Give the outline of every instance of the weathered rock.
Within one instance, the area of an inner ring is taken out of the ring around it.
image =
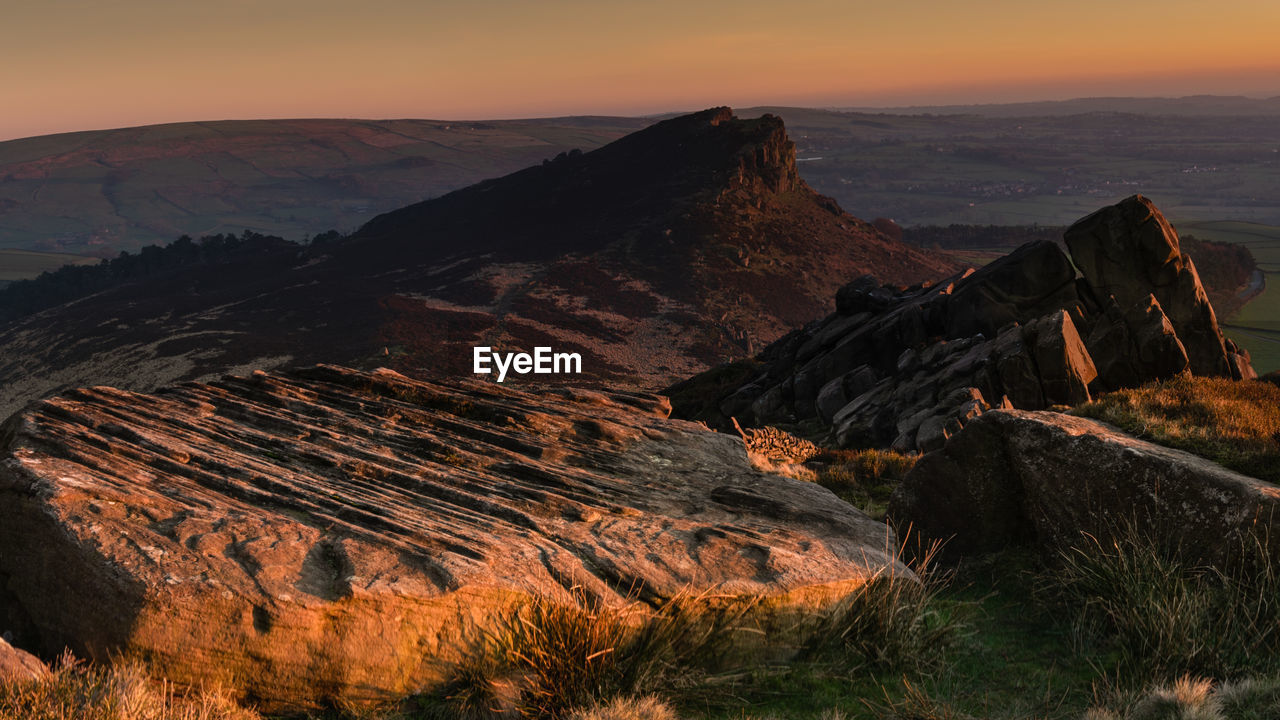
[[[1091,400],[1087,386],[1098,376],[1092,359],[1079,335],[1071,318],[1064,309],[1052,314],[1039,319],[1027,327],[1025,335],[1034,338],[1034,354],[1045,399],[1050,404],[1076,405]]]
[[[1191,371],[1186,352],[1172,325],[1153,295],[1149,295],[1123,312],[1112,298],[1099,316],[1086,344],[1098,370],[1098,374],[1093,389],[1102,392],[1137,386],[1152,380],[1165,380]]]
[[[943,400],[951,392],[974,387],[988,403],[1033,410],[1088,401],[1092,393],[1136,386],[1188,372],[1246,378],[1254,376],[1247,354],[1221,336],[1190,259],[1177,250],[1177,236],[1149,202],[1138,196],[1079,221],[1067,236],[1086,277],[1078,278],[1071,259],[1054,242],[1032,242],[978,270],[958,274],[934,286],[896,291],[864,276],[843,287],[837,297],[838,312],[792,333],[762,352],[760,372],[738,387],[727,389],[717,405],[724,415],[690,414],[725,428],[729,411],[754,426],[815,420],[829,427],[831,441],[844,446],[890,446],[902,450],[932,450],[946,441],[950,429],[965,425],[964,410]]]
[[[1073,259],[1096,296],[1102,301],[1111,295],[1121,307],[1129,307],[1153,295],[1171,322],[1187,353],[1192,371],[1198,375],[1233,377],[1216,316],[1190,258],[1181,252],[1177,233],[1151,201],[1140,195],[1134,195],[1115,205],[1104,208],[1078,221],[1067,230],[1065,238]]]
[[[12,647],[5,639],[0,638],[0,684],[21,682],[41,679],[49,674],[48,668],[36,657],[20,649]]]
[[[1025,244],[1008,255],[981,268],[957,284],[948,305],[946,337],[955,338],[980,334],[993,338],[999,330],[1011,323],[1023,323],[1060,309],[1077,307],[1080,302],[1076,291],[1075,274],[1071,261],[1056,244],[1045,241]]]
[[[1246,534],[1272,522],[1273,513],[1280,508],[1280,487],[1227,470],[1207,459],[1133,438],[1105,423],[1054,412],[989,411],[965,425],[940,451],[925,455],[907,475],[891,499],[888,515],[903,528],[908,523],[926,537],[948,539],[947,552],[954,554],[980,553],[1025,543],[1052,549],[1081,539],[1081,533],[1103,534],[1133,520],[1146,529],[1177,538],[1194,559],[1214,563],[1228,557]]]
[[[100,387],[70,391],[13,417],[0,434],[0,576],[8,581],[0,613],[26,647],[54,654],[66,646],[85,658],[105,659],[119,652],[140,654],[162,675],[177,682],[228,682],[268,708],[382,699],[433,686],[472,639],[471,630],[522,596],[539,595],[570,601],[569,586],[614,603],[633,590],[654,601],[688,589],[773,595],[784,608],[829,601],[890,564],[884,528],[818,486],[753,470],[738,436],[713,433],[694,423],[668,420],[665,400],[656,396],[561,389],[534,396],[492,384],[447,385],[412,381],[389,371],[366,373],[321,366],[291,373],[182,385],[149,396]]]

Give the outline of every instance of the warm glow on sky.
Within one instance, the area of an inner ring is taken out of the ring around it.
[[[0,20],[0,139],[64,131],[190,120],[268,117],[371,117],[482,118],[585,114],[643,114],[711,106],[777,104],[831,106],[984,102],[1114,95],[1280,94],[1280,3],[1275,0],[1132,0],[1122,3],[1093,0],[911,0],[907,1],[803,0],[760,2],[737,0],[343,0],[209,0],[205,2],[48,0],[5,4]]]

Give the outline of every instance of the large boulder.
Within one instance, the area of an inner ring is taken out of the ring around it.
[[[573,602],[575,587],[605,602],[622,603],[632,592],[654,602],[687,591],[769,595],[771,608],[794,608],[832,601],[888,566],[908,572],[884,551],[895,546],[885,529],[819,486],[753,470],[739,437],[714,433],[695,423],[669,420],[667,402],[658,396],[565,389],[530,395],[490,383],[450,385],[412,381],[389,371],[366,373],[321,365],[315,369],[179,386],[149,396],[102,387],[70,391],[11,418],[0,435],[4,456],[0,476],[0,625],[13,628],[22,645],[52,656],[67,646],[83,658],[108,659],[119,653],[140,655],[167,679],[185,683],[222,681],[269,709],[385,699],[438,684],[473,639],[470,632],[523,597],[541,596]]]
[[[1196,375],[1232,377],[1232,366],[1214,311],[1190,257],[1181,252],[1177,233],[1151,201],[1140,195],[1134,195],[1117,204],[1103,208],[1073,224],[1065,234],[1065,240],[1085,280],[1101,302],[1112,296],[1121,307],[1128,307],[1154,296],[1172,324],[1187,353],[1191,369]]]
[[[1280,506],[1280,487],[1233,472],[1193,454],[1148,443],[1094,420],[1046,411],[993,410],[971,421],[939,451],[923,456],[895,491],[887,512],[900,528],[909,525],[926,537],[947,540],[946,551],[956,555],[986,552],[1024,543],[1050,549],[1079,541],[1083,533],[1104,534],[1132,521],[1144,529],[1180,539],[1183,549],[1195,559],[1214,564],[1228,558],[1246,535],[1270,524]]]

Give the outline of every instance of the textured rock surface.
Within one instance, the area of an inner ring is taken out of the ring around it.
[[[0,683],[19,682],[40,679],[48,674],[48,668],[37,658],[29,653],[13,647],[0,637]]]
[[[1216,562],[1230,555],[1246,532],[1272,523],[1275,511],[1280,508],[1280,488],[1226,469],[1204,458],[1137,439],[1101,422],[1058,413],[1010,410],[988,412],[968,424],[939,451],[925,455],[903,480],[890,502],[889,516],[931,538],[949,538],[947,552],[961,554],[997,550],[1013,544],[1028,543],[1049,547],[1078,540],[1082,532],[1102,533],[1132,519],[1154,531],[1182,539],[1182,548],[1201,561]]]
[[[1106,207],[1078,221],[1067,230],[1065,239],[1076,264],[1096,296],[1104,300],[1110,296],[1122,307],[1129,307],[1153,295],[1169,318],[1187,353],[1192,371],[1198,375],[1232,377],[1232,367],[1216,317],[1191,258],[1181,251],[1177,233],[1151,201],[1136,194],[1115,205]]]
[[[563,389],[532,396],[490,384],[447,385],[414,382],[387,370],[367,374],[321,365],[309,370],[179,386],[149,396],[102,387],[74,390],[13,417],[3,431],[4,462],[0,472],[0,577],[7,579],[0,617],[24,647],[55,654],[65,646],[94,659],[118,652],[139,653],[173,681],[226,681],[269,707],[381,698],[432,685],[456,658],[470,621],[481,621],[522,593],[570,599],[565,588],[579,586],[610,602],[633,590],[650,600],[713,587],[729,593],[766,593],[788,606],[829,600],[887,564],[885,529],[818,486],[752,470],[739,438],[668,418],[666,401],[656,396]]]
[[[891,446],[900,450],[934,450],[970,420],[992,406],[1034,410],[1081,403],[1098,393],[1188,373],[1253,377],[1248,356],[1222,337],[1189,258],[1177,253],[1177,237],[1146,199],[1136,196],[1074,225],[1073,247],[1086,256],[1087,280],[1078,278],[1071,260],[1058,245],[1045,241],[1030,243],[976,271],[961,273],[933,286],[896,290],[864,276],[846,285],[836,295],[837,312],[785,337],[764,350],[755,374],[721,391],[710,404],[699,395],[699,377],[670,389],[679,413],[722,426],[733,416],[755,426],[816,420],[837,444],[847,446]],[[696,398],[698,410],[685,409],[685,392]],[[1211,361],[1191,362],[1192,346]],[[1120,249],[1101,250],[1114,239]]]

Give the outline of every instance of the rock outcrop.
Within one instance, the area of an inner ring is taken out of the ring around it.
[[[939,451],[924,455],[896,489],[889,506],[889,517],[902,528],[908,524],[928,538],[947,540],[946,551],[954,555],[988,552],[1020,544],[1052,549],[1080,541],[1082,532],[1103,536],[1130,522],[1162,536],[1180,538],[1182,551],[1194,560],[1218,564],[1238,552],[1247,533],[1266,530],[1280,519],[1280,488],[1226,469],[1204,458],[1137,439],[1099,421],[1054,412],[1009,410],[988,412],[970,422]]]
[[[1179,252],[1176,233],[1147,199],[1136,196],[1078,222],[1066,235],[1074,256],[1049,241],[1032,242],[977,271],[970,270],[935,285],[903,289],[884,286],[866,276],[844,286],[836,295],[837,312],[779,340],[763,352],[755,375],[719,394],[712,411],[692,415],[720,426],[735,417],[753,425],[815,421],[840,446],[891,446],[900,450],[934,450],[972,419],[993,406],[1034,410],[1086,402],[1094,394],[1188,373],[1253,378],[1247,353],[1222,337],[1191,260]],[[681,415],[683,393],[698,394],[697,377],[670,390]],[[1085,274],[1077,278],[1073,257]]]
[[[149,396],[103,387],[74,390],[35,405],[3,426],[0,489],[0,624],[12,630],[18,645],[50,655],[69,647],[81,656],[102,659],[121,652],[140,655],[166,678],[180,682],[223,681],[268,708],[386,699],[438,683],[472,638],[469,631],[520,598],[535,595],[571,601],[571,586],[609,603],[633,593],[653,602],[687,590],[769,595],[784,609],[830,601],[889,565],[908,572],[883,550],[894,545],[883,524],[872,521],[819,486],[753,470],[739,438],[667,418],[669,407],[660,396],[565,389],[535,395],[480,383],[448,385],[413,381],[390,371],[360,372],[319,365],[312,369],[177,386]]]
[[[48,675],[48,668],[36,657],[22,650],[13,647],[4,639],[0,637],[0,684],[38,680]]]
[[[1177,233],[1150,200],[1141,196],[1133,196],[1116,205],[1106,207],[1073,224],[1064,235],[1073,259],[1096,297],[1103,299],[1111,297],[1124,309],[1146,301],[1153,296],[1168,317],[1186,351],[1192,372],[1197,375],[1231,377],[1233,366],[1213,309],[1190,257],[1181,252]]]

